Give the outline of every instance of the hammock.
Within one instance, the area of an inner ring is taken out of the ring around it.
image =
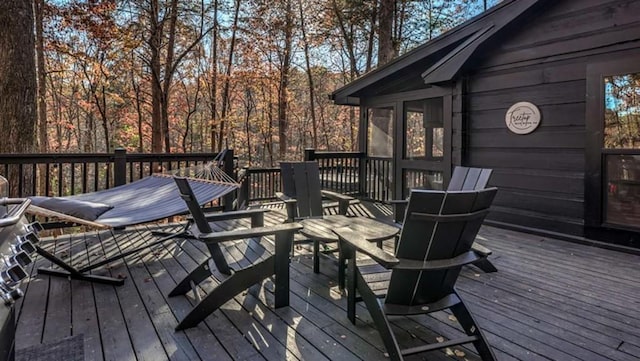
[[[99,228],[122,227],[159,220],[176,215],[189,213],[187,207],[182,199],[173,179],[173,175],[187,177],[200,205],[204,205],[237,189],[240,185],[217,166],[217,159],[206,164],[183,169],[167,174],[154,174],[133,182],[120,186],[96,192],[63,197],[31,197],[32,203],[27,213],[48,217],[54,217],[69,222],[87,225]]]

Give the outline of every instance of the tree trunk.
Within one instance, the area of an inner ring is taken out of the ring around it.
[[[35,0],[34,4],[36,32],[36,48],[37,70],[38,111],[38,146],[39,152],[46,153],[48,148],[47,125],[46,89],[46,75],[43,39],[43,13],[44,0]]]
[[[252,162],[252,149],[251,140],[250,123],[250,119],[251,113],[254,107],[254,103],[252,93],[249,85],[248,84],[245,93],[245,124],[246,142],[246,146],[248,161],[248,166],[251,166]]]
[[[210,127],[211,149],[212,153],[216,151],[217,115],[217,93],[218,69],[217,64],[218,58],[217,53],[218,31],[218,0],[214,0],[214,21],[211,50],[211,68],[209,100],[210,110]]]
[[[44,0],[34,0],[35,25],[36,33],[36,53],[37,75],[38,112],[38,131],[37,133],[38,151],[45,154],[48,150],[47,117],[46,92],[46,73],[44,51],[43,26],[43,12]],[[40,176],[36,178],[39,180],[37,187],[38,187],[37,194],[44,194],[46,187],[46,178],[44,175],[48,167],[44,164],[40,164],[37,171]]]
[[[305,19],[304,15],[303,10],[302,0],[299,0],[299,4],[301,28],[302,37],[304,48],[305,59],[309,90],[309,101],[310,115],[312,122],[312,138],[313,136],[312,144],[314,149],[317,149],[318,145],[318,140],[317,129],[318,127],[316,114],[315,109],[315,93],[313,76],[311,67],[310,62],[309,45],[307,39],[305,25]]]
[[[37,122],[35,44],[34,21],[33,9],[31,0],[16,0],[12,1],[0,1],[0,24],[3,24],[3,29],[0,33],[0,136],[0,153],[32,153],[35,148],[35,130]],[[19,196],[17,189],[20,182],[18,169],[11,167],[8,175],[10,196]],[[27,166],[23,179],[23,190],[31,191],[33,184],[33,176],[31,169]]]
[[[143,101],[142,96],[142,92],[140,83],[136,81],[135,69],[132,65],[130,69],[131,84],[135,97],[135,106],[137,117],[137,128],[138,144],[137,148],[139,153],[144,153],[144,145],[143,141],[144,137],[143,126],[143,121],[144,119],[142,105]],[[131,58],[132,64],[135,64],[135,53],[131,52]]]
[[[340,8],[338,8],[337,0],[332,0],[332,9],[333,9],[339,24],[348,56],[350,64],[350,80],[352,80],[360,74],[357,67],[357,62],[354,49],[354,44],[353,33],[347,31],[343,16]],[[381,0],[384,1],[389,1],[387,0]]]
[[[150,69],[152,77],[151,82],[152,110],[152,142],[151,152],[156,153],[161,153],[163,149],[163,135],[162,106],[162,92],[160,76],[161,76],[161,63],[160,56],[163,32],[162,27],[162,22],[158,20],[159,14],[159,4],[158,0],[151,0],[150,17],[150,27],[151,35],[148,42],[151,54],[150,65]]]
[[[280,73],[280,83],[278,95],[278,118],[279,152],[280,160],[285,160],[287,152],[287,133],[288,121],[287,117],[288,97],[289,74],[291,61],[291,55],[293,31],[293,17],[291,5],[291,0],[286,1],[285,27],[284,32],[285,40],[282,67]]]
[[[240,6],[240,0],[237,0],[234,15],[234,19],[232,27],[232,34],[230,44],[229,54],[227,64],[226,75],[223,89],[222,104],[222,110],[219,133],[218,147],[218,151],[221,151],[225,134],[225,123],[230,101],[230,80],[232,71],[233,59],[235,49],[237,28],[238,28],[238,22]]]
[[[368,36],[367,47],[367,51],[366,64],[365,73],[372,69],[372,63],[374,47],[375,34],[377,19],[377,4],[375,4],[372,9],[371,13],[370,24],[370,30]]]
[[[379,24],[378,37],[379,35],[378,67],[390,61],[395,56],[394,52],[392,27],[394,15],[394,8],[395,0],[380,0],[379,20]]]
[[[161,109],[162,117],[162,130],[164,138],[165,148],[165,153],[170,153],[171,149],[169,127],[168,110],[170,95],[170,90],[172,79],[174,72],[174,64],[175,42],[178,13],[177,0],[172,0],[170,12],[169,23],[168,44],[167,42],[164,76],[162,86],[162,105]]]

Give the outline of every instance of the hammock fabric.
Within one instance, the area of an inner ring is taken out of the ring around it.
[[[36,202],[35,206],[30,207],[29,213],[50,217],[54,216],[61,219],[92,226],[113,227],[121,227],[154,221],[181,214],[186,214],[188,210],[186,204],[181,198],[177,187],[171,175],[155,174],[124,185],[101,191],[57,198],[62,200],[87,202],[106,205],[111,208],[93,220],[85,219],[46,208]],[[204,205],[237,189],[240,186],[228,177],[223,179],[205,179],[189,178],[189,183],[193,190],[200,205]]]

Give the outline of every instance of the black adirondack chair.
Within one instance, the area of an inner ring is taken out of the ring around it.
[[[492,169],[455,166],[453,174],[446,191],[482,190],[486,188],[492,173]],[[483,257],[473,264],[486,273],[497,272],[497,268],[486,258],[493,253],[489,249],[475,242],[471,248],[477,253]],[[402,222],[408,200],[392,201],[394,208],[394,221],[398,222]]]
[[[275,308],[289,306],[289,256],[294,234],[303,227],[296,223],[288,223],[270,227],[263,227],[263,218],[261,212],[244,211],[205,215],[194,194],[186,178],[174,177],[182,197],[188,206],[192,219],[192,224],[185,238],[192,238],[205,243],[210,253],[212,262],[221,274],[230,275],[225,280],[203,298],[177,325],[176,330],[180,330],[196,326],[202,320],[229,300],[252,285],[260,282],[271,275],[275,275]],[[262,255],[256,260],[250,260],[251,265],[240,269],[231,269],[218,243],[242,239],[250,243],[255,252]],[[186,277],[170,292],[169,296],[182,295],[193,289],[194,293],[200,298],[195,287],[213,274],[208,260],[201,264]],[[214,230],[209,222],[235,219],[251,215],[252,223],[252,228],[248,229],[228,230]],[[268,235],[275,235],[275,252],[271,252],[260,244],[260,238]]]
[[[280,162],[282,184],[283,192],[276,193],[276,196],[285,203],[287,214],[287,221],[290,222],[307,218],[321,218],[325,215],[327,203],[322,200],[327,199],[333,202],[330,206],[338,202],[338,214],[342,215],[346,215],[350,204],[353,204],[358,202],[355,198],[338,193],[321,189],[319,168],[317,162],[308,161],[304,162]],[[319,273],[319,241],[314,239],[314,272]]]
[[[425,190],[412,190],[395,256],[387,253],[369,242],[349,228],[341,228],[335,231],[339,235],[341,252],[348,260],[347,280],[348,318],[355,324],[356,290],[366,305],[381,336],[391,360],[403,360],[403,356],[469,343],[473,344],[483,360],[496,360],[483,334],[454,287],[462,266],[472,263],[482,257],[470,249],[497,190],[495,187],[482,190],[449,192]],[[405,349],[400,349],[387,316],[426,314],[445,309],[450,309],[467,335],[459,339]],[[359,268],[356,262],[356,252],[362,252],[386,268],[391,270],[387,288],[380,289],[381,274],[377,273],[367,277],[364,270],[371,270],[371,266]]]

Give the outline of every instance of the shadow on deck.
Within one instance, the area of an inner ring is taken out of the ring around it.
[[[36,275],[33,267],[31,278],[22,287],[26,295],[17,305],[18,324],[16,338],[17,355],[26,347],[54,343],[73,336],[82,340],[86,360],[385,360],[382,343],[364,307],[358,309],[359,321],[354,327],[346,319],[346,301],[339,292],[335,280],[337,265],[325,258],[319,276],[312,273],[312,259],[306,246],[300,247],[291,263],[291,306],[273,310],[273,282],[268,280],[236,297],[210,316],[197,327],[175,333],[174,328],[196,301],[191,295],[166,298],[169,292],[189,271],[206,258],[206,248],[201,244],[178,239],[99,269],[94,273],[126,278],[125,286],[117,287]],[[465,268],[458,283],[458,290],[484,330],[499,360],[638,360],[640,354],[640,256],[621,253],[485,226],[477,239],[494,252],[490,259],[500,269],[498,273],[486,274],[469,267]],[[152,241],[151,230],[161,227],[166,230],[177,229],[179,224],[136,228],[121,232],[91,232],[42,240],[46,249],[77,264],[86,264]],[[401,343],[408,346],[422,339],[433,342],[458,332],[448,314],[437,313],[430,316],[403,317],[394,320]],[[478,360],[473,349],[456,347],[450,350],[411,357],[407,359]],[[388,218],[389,209],[371,204],[351,208],[354,214]],[[281,222],[284,216],[277,208],[267,215],[267,223]],[[205,292],[215,286],[217,280],[212,278],[202,286]],[[36,267],[49,265],[40,257]]]

